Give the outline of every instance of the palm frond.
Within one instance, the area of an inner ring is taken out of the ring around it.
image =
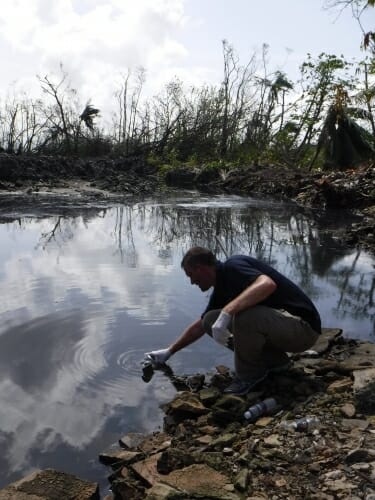
[[[100,112],[100,110],[96,108],[95,108],[90,104],[88,103],[80,116],[80,120],[84,122],[87,127],[91,130],[95,129],[94,128],[94,118],[98,116]]]

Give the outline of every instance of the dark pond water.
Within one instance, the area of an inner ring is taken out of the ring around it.
[[[166,375],[157,372],[148,384],[143,381],[140,362],[145,351],[166,346],[192,321],[201,314],[209,295],[190,285],[180,267],[180,260],[185,250],[193,244],[209,246],[220,254],[248,253],[267,261],[296,281],[313,299],[320,310],[324,327],[341,327],[346,336],[374,341],[374,260],[364,252],[346,248],[333,236],[335,228],[348,222],[346,216],[311,214],[307,217],[295,207],[274,202],[229,196],[210,197],[186,192],[178,194],[166,194],[164,199],[125,204],[86,206],[81,200],[53,199],[41,196],[27,206],[22,201],[16,206],[2,203],[0,213],[0,445],[0,487],[38,468],[55,468],[76,474],[86,479],[100,481],[102,493],[106,492],[108,470],[97,461],[98,454],[128,432],[152,431],[160,427],[162,415],[158,406],[172,397],[175,390]],[[212,371],[217,364],[232,366],[231,356],[207,337],[172,358],[170,364],[175,373],[182,374]]]

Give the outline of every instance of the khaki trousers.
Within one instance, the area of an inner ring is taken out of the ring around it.
[[[301,352],[312,347],[317,340],[319,336],[310,325],[299,317],[291,315],[287,311],[274,309],[266,306],[259,305],[247,309],[233,316],[229,329],[233,335],[234,362],[236,374],[240,379],[249,380],[270,369],[288,361],[287,352]],[[212,336],[211,327],[222,310],[210,310],[203,318],[203,324],[206,332]]]

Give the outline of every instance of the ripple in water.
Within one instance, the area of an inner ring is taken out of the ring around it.
[[[139,349],[131,349],[118,354],[111,352],[105,364],[99,372],[93,368],[93,362],[92,353],[83,350],[75,355],[76,363],[76,369],[81,371],[85,370],[87,374],[90,373],[90,377],[86,379],[86,384],[92,389],[98,392],[104,391],[115,399],[124,398],[124,391],[128,390],[134,386],[134,382],[138,380],[142,384],[142,373],[141,362],[144,356],[143,350]]]

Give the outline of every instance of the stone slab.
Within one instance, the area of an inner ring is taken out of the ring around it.
[[[0,491],[0,500],[60,500],[64,499],[75,500],[100,500],[99,487],[97,483],[90,483],[70,474],[50,469],[41,471],[37,471],[16,482],[9,485]]]
[[[157,468],[157,463],[162,454],[163,453],[156,453],[158,454],[152,455],[144,460],[135,463],[130,466],[133,471],[143,480],[150,486],[152,486],[157,483],[161,481],[162,475],[158,473]]]
[[[163,478],[161,482],[165,483],[172,487],[185,492],[193,497],[203,498],[232,499],[238,499],[241,497],[233,493],[229,492],[225,490],[226,485],[231,484],[229,478],[204,464],[194,464],[182,469],[176,470],[165,476]]]

